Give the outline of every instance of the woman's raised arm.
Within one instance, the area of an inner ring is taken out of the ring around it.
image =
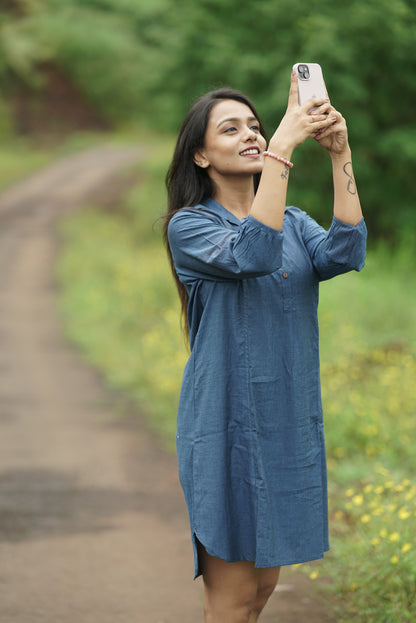
[[[291,82],[287,110],[280,124],[269,142],[268,151],[280,158],[289,161],[295,148],[304,142],[306,138],[315,136],[317,132],[327,130],[334,122],[326,112],[330,105],[327,100],[310,100],[301,106],[298,102],[298,87],[296,71],[292,71]],[[260,183],[255,196],[250,213],[256,219],[275,229],[281,230],[283,225],[284,212],[286,204],[287,189],[290,166],[284,162],[266,154]],[[314,116],[307,113],[312,107],[316,107]]]
[[[333,124],[327,129],[317,134],[315,138],[320,145],[327,149],[332,159],[334,191],[334,216],[339,220],[351,225],[355,225],[359,223],[363,217],[352,165],[351,150],[348,143],[348,135],[346,122],[342,115],[331,106],[328,115],[334,120]]]

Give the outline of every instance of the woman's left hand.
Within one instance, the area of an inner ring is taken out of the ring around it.
[[[331,106],[330,106],[327,113],[333,122],[327,129],[316,133],[315,140],[330,153],[331,156],[337,156],[349,149],[348,140],[348,135],[346,122],[342,115]],[[310,113],[314,114],[315,110]]]

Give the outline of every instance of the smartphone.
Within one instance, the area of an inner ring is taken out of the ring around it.
[[[292,68],[297,71],[298,85],[298,96],[299,104],[301,105],[311,98],[324,99],[328,97],[326,88],[321,68],[319,64],[315,63],[296,63]]]

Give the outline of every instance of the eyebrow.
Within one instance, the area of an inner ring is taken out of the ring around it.
[[[222,120],[217,124],[217,128],[218,128],[223,124],[228,122],[232,122],[235,123],[241,121],[241,118],[235,117],[231,118],[229,118]],[[254,116],[250,116],[252,117],[248,117],[247,120],[249,122],[254,121],[258,122],[258,119]]]

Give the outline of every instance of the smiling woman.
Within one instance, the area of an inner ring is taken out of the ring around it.
[[[278,581],[280,566],[321,558],[328,547],[326,471],[319,369],[317,311],[319,282],[350,270],[360,270],[364,264],[366,233],[357,192],[350,193],[352,168],[345,121],[327,100],[311,100],[299,106],[296,75],[292,76],[287,112],[267,145],[262,124],[250,99],[231,89],[211,92],[196,102],[183,123],[167,179],[169,209],[165,224],[165,236],[188,330],[191,350],[184,374],[178,409],[177,442],[179,473],[189,512],[195,559],[195,576],[203,574],[205,593],[205,623],[255,623]],[[333,224],[326,232],[302,210],[285,206],[292,151],[309,137],[315,137],[332,158],[335,196]]]
[[[218,102],[211,112],[206,131],[204,146],[195,152],[195,162],[202,168],[209,169],[209,174],[215,188],[214,197],[222,204],[221,195],[227,187],[230,191],[229,196],[234,200],[228,204],[228,209],[240,218],[248,215],[254,196],[254,188],[252,180],[252,176],[261,172],[263,164],[263,155],[266,145],[266,139],[262,134],[258,121],[247,104],[233,100],[226,99]],[[234,201],[235,194],[233,190],[234,184],[240,188],[244,179],[245,185],[246,204],[242,205]]]

